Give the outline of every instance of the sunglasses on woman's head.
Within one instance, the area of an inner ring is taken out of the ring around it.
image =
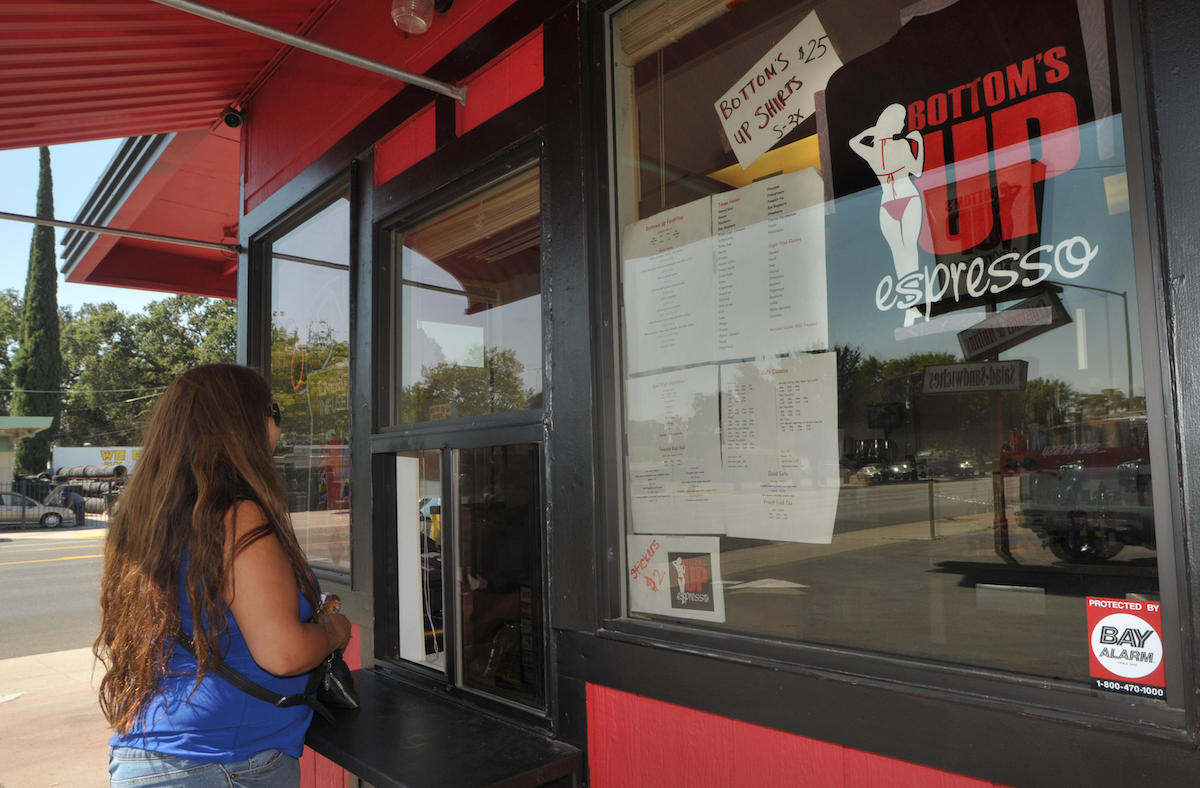
[[[278,402],[273,401],[270,407],[270,411],[267,416],[272,419],[274,423],[277,427],[281,425],[282,412]]]

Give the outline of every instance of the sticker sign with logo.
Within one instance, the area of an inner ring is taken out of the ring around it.
[[[1095,55],[1107,47],[1103,19],[1073,0],[1010,0],[1003,15],[995,15],[992,0],[960,0],[939,11],[912,18],[889,42],[851,61],[830,76],[824,97],[827,121],[821,148],[827,152],[832,196],[875,208],[870,220],[855,211],[856,235],[877,224],[879,236],[870,259],[882,262],[872,273],[876,308],[903,316],[904,326],[947,312],[1028,298],[1051,287],[1047,279],[1076,279],[1105,253],[1098,238],[1051,226],[1043,205],[1056,180],[1075,170],[1085,150],[1096,149],[1101,160],[1114,156],[1103,119],[1112,115],[1110,75]],[[987,39],[999,45],[962,46],[962,41],[977,41],[980,19],[992,20]]]
[[[674,536],[664,535],[630,535],[628,539],[629,561],[629,603],[631,612],[637,612],[718,622],[725,621],[724,601],[720,567],[719,539],[714,537]]]
[[[1162,641],[1161,603],[1152,601],[1087,597],[1087,621],[1090,648],[1089,652],[1090,674],[1096,689],[1155,698],[1165,698],[1164,650]]]

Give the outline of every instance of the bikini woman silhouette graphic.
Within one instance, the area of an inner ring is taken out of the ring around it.
[[[905,106],[892,103],[881,112],[876,124],[850,139],[850,147],[869,164],[879,180],[881,189],[881,204],[879,213],[880,229],[891,250],[897,280],[918,269],[918,241],[923,222],[923,202],[914,180],[923,173],[924,153],[922,134],[916,130],[903,135],[906,117]],[[920,313],[916,308],[906,310],[904,326],[912,325]]]

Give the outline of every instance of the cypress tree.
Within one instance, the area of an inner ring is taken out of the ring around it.
[[[33,437],[24,439],[17,445],[16,460],[18,469],[25,473],[33,474],[44,470],[51,456],[50,438],[56,428],[61,410],[61,397],[58,391],[61,384],[62,365],[57,297],[57,278],[54,228],[38,225],[33,229],[18,347],[13,363],[14,392],[11,411],[13,415],[53,417],[54,422],[50,430]],[[52,219],[54,212],[49,149],[43,146],[40,150],[40,167],[36,214],[40,218]]]

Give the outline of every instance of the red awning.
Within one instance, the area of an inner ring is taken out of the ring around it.
[[[79,221],[118,228],[218,242],[236,242],[240,164],[237,133],[220,123],[224,109],[245,101],[280,61],[288,46],[146,0],[12,1],[0,2],[0,150],[181,131],[140,159],[136,169],[116,171],[116,159],[90,199],[91,216],[79,215]],[[95,234],[66,239],[65,269],[68,281],[232,298],[236,293],[236,260],[224,253]],[[333,0],[215,0],[222,10],[303,36],[332,5]]]
[[[86,224],[227,244],[236,244],[239,159],[239,131],[221,126],[214,131],[200,130],[126,140],[120,148],[80,213],[79,219]],[[236,298],[237,256],[230,251],[204,249],[163,242],[72,230],[64,236],[62,255],[67,281],[211,297]]]
[[[0,150],[216,127],[221,111],[248,93],[286,46],[146,0],[6,1],[0,4]],[[332,0],[218,0],[221,9],[297,34],[305,33],[328,8]]]

